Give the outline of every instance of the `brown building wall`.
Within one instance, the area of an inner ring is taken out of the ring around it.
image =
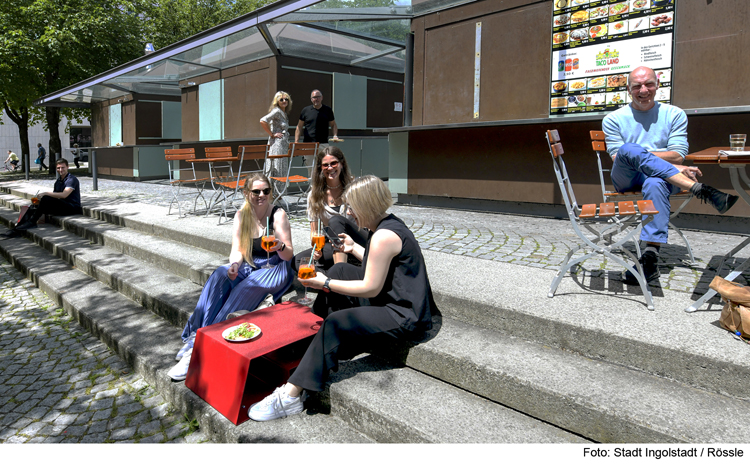
[[[132,101],[130,102],[122,103],[121,111],[122,117],[122,143],[125,145],[136,145],[136,102]]]
[[[198,85],[183,89],[182,94],[182,141],[199,141],[199,131],[198,86]]]
[[[486,0],[419,18],[412,22],[415,39],[413,125],[421,125],[546,118],[548,114],[548,91],[550,76],[550,32],[552,2]],[[586,122],[560,122],[545,124],[411,131],[409,137],[408,194],[419,195],[554,204],[562,204],[544,135],[545,129],[556,128],[560,131],[572,180],[579,200],[598,202],[602,201],[595,155],[590,146],[588,130],[602,128],[599,117]],[[727,134],[750,129],[750,114],[690,115],[690,108],[750,105],[750,63],[738,59],[750,48],[750,35],[743,26],[750,14],[750,2],[734,0],[719,2],[677,2],[675,25],[675,64],[673,74],[673,103],[687,110],[689,117],[688,138],[691,152],[728,144]],[[473,105],[474,34],[476,21],[482,21],[480,119],[475,121],[470,113]],[[733,193],[727,170],[702,164],[703,182]],[[715,214],[709,206],[692,201],[685,212]],[[746,205],[736,205],[727,216],[750,216]]]
[[[330,106],[333,93],[333,72],[350,73],[390,81],[403,82],[403,75],[392,73],[289,57],[272,57],[191,79],[197,85],[184,88],[182,94],[182,141],[190,142],[199,140],[198,84],[224,78],[224,131],[226,139],[263,138],[267,136],[260,124],[260,118],[266,115],[274,95],[280,89],[292,96],[293,105],[289,115],[290,136],[294,137],[294,129],[297,125],[301,110],[311,104],[310,95],[313,89],[319,89],[324,97],[323,103]],[[403,84],[368,79],[368,100],[367,127],[402,126],[404,112],[394,112],[393,102],[403,102]],[[182,81],[185,86],[188,81]]]
[[[413,125],[444,124],[547,117],[550,74],[552,1],[514,0],[485,0],[418,18],[412,22],[415,42]],[[750,32],[744,26],[750,16],[750,2],[742,0],[728,0],[717,2],[679,1],[676,5],[675,32],[675,51],[673,77],[673,104],[685,108],[696,108],[750,105],[750,62],[739,60],[750,47]],[[476,120],[473,115],[474,49],[477,22],[482,22],[480,85],[480,116]]]
[[[271,67],[269,58],[254,63],[245,65],[223,72],[224,82],[224,127],[226,139],[261,137],[266,135],[259,123],[260,118],[267,113],[267,109],[273,96]]]
[[[109,129],[108,108],[102,103],[98,103],[93,105],[92,106],[92,118],[91,122],[92,134],[92,146],[97,147],[109,146]]]

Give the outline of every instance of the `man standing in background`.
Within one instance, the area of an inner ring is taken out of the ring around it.
[[[295,133],[295,142],[300,142],[300,135],[304,132],[304,138],[303,142],[316,142],[328,144],[329,126],[333,129],[333,138],[338,140],[337,133],[337,126],[334,117],[333,110],[329,107],[322,104],[323,97],[321,92],[317,89],[312,91],[311,96],[312,105],[305,107],[301,112],[298,124]]]

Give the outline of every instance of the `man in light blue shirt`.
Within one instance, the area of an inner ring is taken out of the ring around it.
[[[677,107],[655,102],[658,83],[655,72],[647,67],[638,67],[628,75],[628,92],[632,99],[631,103],[606,116],[602,125],[606,136],[607,150],[613,160],[611,176],[615,189],[620,192],[642,191],[644,198],[652,201],[659,212],[650,223],[643,226],[640,239],[647,244],[640,261],[648,282],[659,278],[658,255],[660,245],[667,242],[670,211],[669,196],[682,190],[689,190],[704,203],[710,203],[721,215],[729,210],[739,198],[697,182],[697,177],[703,175],[698,168],[681,165],[688,151],[686,113]],[[637,284],[635,277],[626,270],[624,281],[630,284]]]

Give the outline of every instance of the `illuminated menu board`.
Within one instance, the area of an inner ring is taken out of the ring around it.
[[[552,59],[550,93],[550,115],[614,111],[631,100],[627,92],[627,74],[639,66],[647,66],[656,71],[659,82],[656,101],[671,103],[671,77],[673,62],[673,44],[675,0],[553,0],[552,49]]]

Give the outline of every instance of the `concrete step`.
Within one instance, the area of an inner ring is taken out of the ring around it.
[[[179,339],[180,329],[134,303],[123,295],[82,273],[30,241],[23,239],[0,240],[0,252],[49,296],[75,317],[81,325],[104,341],[165,397],[182,412],[198,419],[201,428],[216,442],[246,442],[359,443],[375,441],[398,442],[586,442],[574,435],[407,368],[387,364],[369,355],[347,363],[338,373],[339,380],[330,387],[331,414],[322,414],[314,409],[284,420],[260,423],[250,421],[235,426],[179,382],[174,382],[165,375],[174,363],[173,356],[181,345]],[[454,429],[457,422],[472,426],[459,434]],[[452,409],[432,408],[439,401],[447,402]],[[404,405],[410,405],[408,414],[404,416]],[[368,432],[377,433],[377,437],[370,437]],[[420,414],[412,418],[418,409]]]
[[[636,442],[656,443],[673,442],[702,443],[723,443],[746,442],[750,436],[750,402],[697,389],[678,382],[514,337],[493,330],[481,328],[447,318],[442,318],[442,325],[435,328],[430,340],[412,347],[406,357],[406,365],[416,370],[597,442],[631,443]]]
[[[683,310],[691,301],[684,293],[652,288],[656,301],[656,311],[646,309],[639,289],[608,281],[606,295],[591,292],[602,290],[603,279],[580,276],[565,276],[554,298],[547,298],[547,291],[555,271],[472,258],[459,257],[434,251],[423,251],[437,305],[446,317],[544,345],[580,354],[586,357],[620,365],[717,393],[750,400],[750,348],[719,326],[720,307],[687,313]]]
[[[433,419],[424,424],[411,424],[432,408],[442,416],[454,409],[435,406],[454,396],[455,386],[465,389],[471,403],[477,394],[496,402],[487,404],[481,417],[496,418],[501,404],[587,438],[603,442],[735,442],[750,435],[749,423],[739,412],[746,410],[747,402],[701,391],[676,382],[512,337],[501,332],[476,326],[449,318],[438,318],[429,341],[412,347],[404,356],[407,369],[379,369],[364,365],[362,379],[376,384],[381,391],[374,393],[356,383],[353,391],[335,381],[329,394],[338,411],[356,409],[358,413],[337,414],[370,437],[384,441],[380,427],[389,432],[404,430],[421,442],[452,442],[449,432],[442,430],[445,425]],[[168,320],[176,329],[175,340],[197,301],[202,286],[104,247],[85,244],[83,239],[49,224],[29,231],[29,239]],[[490,435],[491,428],[484,428],[478,437],[493,438],[500,442],[513,442],[507,437]],[[67,223],[85,217],[68,217],[61,222],[66,227],[93,225],[85,222]],[[0,208],[0,221],[13,219],[8,210]],[[406,415],[401,410],[405,404],[419,411]],[[476,423],[476,406],[466,408]],[[415,376],[421,379],[424,389],[415,389]],[[438,393],[428,398],[422,398],[422,390]],[[396,381],[391,375],[398,371],[403,380]],[[139,246],[139,238],[132,235],[131,243]],[[406,426],[398,423],[407,417]],[[432,377],[433,386],[424,374]]]
[[[84,216],[73,216],[64,218],[54,218],[55,223],[69,232],[87,240],[91,243],[110,248],[117,252],[140,260],[198,284],[203,285],[215,268],[226,262],[228,256],[154,235]],[[6,209],[0,208],[3,224],[16,219],[22,205],[28,205],[27,201],[20,198],[0,196],[0,202]]]
[[[584,282],[566,278],[554,299],[545,297],[553,272],[427,251],[425,255],[436,299],[443,313],[442,326],[431,341],[414,347],[404,357],[405,364],[413,369],[597,441],[677,441],[704,442],[736,440],[735,433],[745,438],[747,431],[737,426],[721,411],[741,411],[748,403],[733,397],[748,398],[747,374],[750,357],[744,344],[736,342],[714,324],[718,313],[696,313],[688,315],[676,308],[687,304],[676,293],[664,292],[656,313],[632,308],[641,294],[621,289],[614,297],[590,297]],[[99,218],[127,222],[131,227],[141,224],[146,231],[156,209],[151,206],[149,216],[133,211],[114,205],[99,210]],[[169,234],[185,233],[177,239],[187,240],[188,232],[206,229],[206,221],[197,218],[181,228],[169,227]],[[723,418],[718,424],[730,424],[734,433],[699,425],[708,417]],[[680,409],[691,412],[707,410],[709,414],[691,421],[681,416]],[[294,239],[306,242],[307,229],[293,230]],[[159,224],[151,224],[152,231],[164,233]],[[467,270],[482,277],[463,277]],[[538,368],[529,359],[544,365]]]
[[[532,341],[578,353],[582,355],[632,368],[721,394],[750,399],[750,383],[744,381],[750,374],[750,350],[718,326],[719,309],[705,309],[688,315],[683,309],[691,302],[684,293],[652,288],[657,303],[655,312],[646,310],[640,290],[609,281],[605,294],[601,295],[603,279],[572,275],[564,278],[554,299],[547,298],[547,290],[554,275],[554,271],[453,255],[435,251],[424,251],[435,298],[444,316]],[[99,219],[172,241],[190,244],[220,254],[228,254],[231,240],[231,225],[216,225],[216,218],[191,217],[187,218],[167,217],[165,208],[139,203],[128,203],[86,196],[83,200],[85,213]],[[295,248],[298,252],[309,245],[306,225],[292,224],[292,234]],[[3,191],[24,197],[31,197],[39,187],[18,183],[2,185]],[[300,293],[303,288],[295,283],[295,290]]]

